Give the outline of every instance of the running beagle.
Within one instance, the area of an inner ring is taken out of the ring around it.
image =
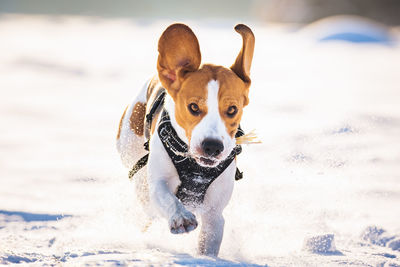
[[[157,214],[167,219],[170,231],[175,234],[188,233],[198,226],[196,215],[201,217],[201,231],[199,237],[199,253],[207,255],[217,256],[223,236],[224,220],[222,213],[231,198],[235,177],[239,176],[236,167],[236,155],[241,151],[240,146],[236,144],[236,138],[240,131],[239,126],[244,107],[249,103],[248,94],[251,82],[250,71],[253,55],[255,39],[250,28],[240,23],[234,28],[242,37],[243,43],[242,48],[231,68],[209,64],[201,65],[201,55],[198,40],[190,28],[183,24],[173,24],[164,31],[158,42],[158,59],[157,66],[158,76],[147,83],[133,102],[126,109],[120,121],[117,137],[117,147],[124,165],[131,169],[135,164],[142,168],[147,162],[147,168],[143,168],[143,175],[135,176],[137,194],[148,211],[154,207]]]

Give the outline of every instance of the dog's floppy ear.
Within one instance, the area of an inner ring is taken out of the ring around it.
[[[250,85],[251,81],[250,76],[250,71],[253,55],[255,42],[255,38],[253,33],[251,29],[247,26],[243,24],[237,24],[234,29],[241,35],[243,40],[243,44],[240,52],[236,59],[235,63],[231,66],[231,70],[237,74],[244,82]]]
[[[158,45],[158,50],[159,54],[158,58],[157,67],[159,78],[162,84],[168,91],[170,95],[174,97],[180,88],[185,75],[189,72],[195,71],[199,68],[201,61],[201,55],[198,41],[195,35],[189,27],[183,24],[176,23],[171,25],[164,31],[159,40]]]

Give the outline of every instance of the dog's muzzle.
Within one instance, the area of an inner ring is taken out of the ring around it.
[[[198,158],[201,165],[212,167],[217,165],[220,161],[221,160],[219,156],[220,156],[224,149],[224,146],[222,142],[216,139],[205,139],[201,144],[201,154],[203,155]]]

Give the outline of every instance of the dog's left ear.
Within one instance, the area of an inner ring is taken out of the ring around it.
[[[235,63],[231,66],[231,70],[238,76],[243,80],[247,87],[245,95],[246,95],[245,104],[246,106],[248,103],[248,89],[251,83],[250,74],[250,70],[252,62],[254,50],[255,42],[255,38],[253,33],[251,29],[247,26],[243,24],[239,24],[235,26],[235,30],[241,35],[243,40],[243,44],[240,52],[236,59]]]
[[[231,70],[240,78],[242,79],[246,86],[246,91],[244,92],[245,98],[244,105],[247,105],[249,101],[248,98],[248,91],[251,83],[250,74],[250,70],[252,62],[254,50],[255,42],[255,38],[253,33],[251,29],[247,26],[243,24],[237,24],[234,29],[241,35],[243,40],[243,44],[241,50],[236,59],[235,63],[231,66]]]
[[[159,78],[163,86],[167,89],[169,94],[174,98],[179,90],[186,74],[195,71],[199,68],[201,61],[201,55],[198,41],[195,35],[189,27],[183,24],[173,24],[166,29],[161,36],[158,43],[158,50],[159,54],[158,58],[157,67]]]

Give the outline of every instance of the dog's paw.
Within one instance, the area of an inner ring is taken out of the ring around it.
[[[186,233],[191,231],[197,228],[198,224],[195,215],[188,211],[184,209],[178,211],[170,218],[169,223],[171,233],[176,234]]]

